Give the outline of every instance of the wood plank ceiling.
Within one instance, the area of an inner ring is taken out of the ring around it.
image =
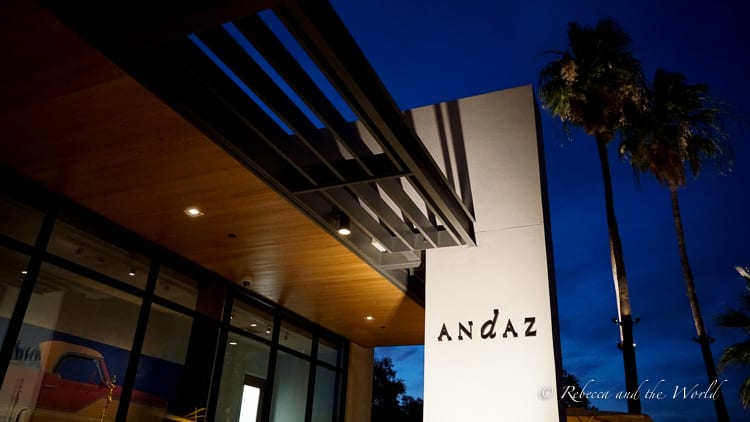
[[[10,64],[0,69],[0,124],[3,129],[0,162],[129,229],[235,282],[251,276],[254,291],[364,346],[422,343],[424,283],[413,276],[423,248],[473,244],[472,215],[447,184],[327,2],[246,2],[227,0],[207,10],[190,10],[192,3],[176,18],[172,9],[150,9],[147,15],[125,4],[131,14],[111,21],[104,15],[93,21],[65,2],[44,2],[85,37],[85,41],[32,0],[14,0],[0,5],[0,43]],[[281,46],[255,12],[273,5],[347,103],[377,146],[365,145],[367,138],[346,121],[290,56],[280,53]],[[223,21],[249,15],[235,24],[285,73],[293,88],[326,124],[322,130],[314,126],[233,41]],[[270,106],[273,112],[263,112],[242,93],[237,82],[209,60],[208,48],[221,56]],[[335,216],[343,211],[358,228],[352,236],[335,238]],[[198,206],[206,215],[192,220],[182,212],[188,206]],[[401,185],[410,185],[418,195],[407,195]],[[387,250],[374,249],[373,238]],[[282,123],[269,118],[279,112]],[[364,321],[364,315],[374,315],[375,321]],[[86,41],[103,50],[107,58]]]

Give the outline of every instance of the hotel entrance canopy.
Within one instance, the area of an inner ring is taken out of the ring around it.
[[[20,0],[0,5],[2,44],[9,64],[0,70],[0,118],[4,139],[0,145],[0,163],[10,171],[19,173],[233,282],[250,281],[251,290],[363,346],[422,343],[424,307],[423,251],[432,248],[475,244],[470,188],[465,177],[449,182],[411,127],[409,115],[400,111],[337,15],[326,1],[303,1],[142,2],[38,2]],[[184,208],[198,206],[205,214],[193,220],[183,214]],[[336,233],[337,226],[348,219],[353,231],[348,237]]]

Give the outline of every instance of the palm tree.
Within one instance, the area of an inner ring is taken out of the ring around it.
[[[621,156],[627,158],[637,173],[649,173],[670,190],[673,217],[685,285],[697,335],[696,341],[700,344],[709,382],[717,382],[717,375],[710,346],[713,339],[707,333],[701,313],[692,273],[688,258],[679,203],[678,190],[686,184],[688,170],[696,177],[707,161],[717,162],[722,165],[728,163],[725,131],[722,127],[722,109],[716,101],[706,96],[709,87],[701,84],[687,84],[685,75],[658,69],[649,93],[646,107],[636,110],[629,116],[620,149]],[[723,397],[719,393],[714,403],[719,421],[729,421]]]
[[[744,333],[745,337],[744,341],[726,347],[721,356],[719,364],[720,370],[732,365],[745,366],[750,366],[750,269],[741,267],[735,267],[745,281],[746,285],[746,292],[743,296],[743,303],[742,310],[731,309],[720,315],[717,320],[718,324],[727,327],[741,329]],[[750,376],[743,381],[740,387],[740,400],[744,408],[750,408]]]
[[[618,305],[620,331],[627,391],[635,392],[638,386],[633,334],[633,321],[621,242],[614,209],[610,172],[606,147],[622,127],[626,110],[640,103],[643,81],[640,63],[631,53],[629,35],[613,20],[601,19],[595,27],[581,26],[576,23],[568,24],[568,50],[551,52],[557,57],[540,71],[539,94],[543,107],[561,119],[567,131],[571,126],[579,127],[595,139],[603,178],[612,270]],[[640,413],[641,407],[639,397],[628,398],[628,410],[632,413]]]

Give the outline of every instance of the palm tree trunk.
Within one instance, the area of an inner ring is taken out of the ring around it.
[[[636,364],[635,347],[633,335],[633,321],[630,303],[628,286],[624,263],[623,251],[614,209],[611,178],[606,147],[609,139],[601,135],[597,135],[596,140],[603,178],[605,194],[605,201],[611,260],[614,284],[617,297],[621,341],[620,346],[623,354],[626,389],[628,393],[627,405],[629,413],[640,414],[641,410],[640,396],[635,394],[638,390],[638,380]]]
[[[721,391],[716,369],[710,347],[713,339],[707,334],[701,313],[695,288],[694,281],[687,254],[685,238],[681,218],[678,195],[677,186],[670,185],[671,202],[674,222],[678,244],[684,281],[697,335],[695,339],[700,345],[709,381],[709,383],[715,383],[717,387],[713,402],[717,416],[717,421],[722,422],[728,422],[729,418],[722,392]]]

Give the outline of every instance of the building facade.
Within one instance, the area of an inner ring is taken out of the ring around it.
[[[0,421],[69,420],[78,417],[106,421],[364,421],[370,418],[373,347],[425,343],[426,251],[477,247],[471,177],[465,148],[480,138],[493,142],[497,127],[476,123],[493,120],[492,104],[503,104],[509,127],[521,125],[519,142],[537,142],[534,99],[530,86],[463,102],[490,101],[478,112],[463,110],[457,101],[401,112],[327,1],[271,0],[149,5],[16,0],[0,5],[0,15],[14,17],[0,22],[0,43],[12,65],[0,67],[0,221],[1,353]],[[535,166],[539,165],[535,147],[525,150]]]

